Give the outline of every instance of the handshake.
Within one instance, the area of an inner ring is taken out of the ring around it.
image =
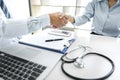
[[[54,13],[51,13],[49,14],[50,18],[50,24],[55,28],[59,28],[64,26],[69,22],[74,23],[74,21],[75,21],[73,16],[62,13],[58,12]]]

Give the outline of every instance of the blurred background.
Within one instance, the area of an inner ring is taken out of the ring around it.
[[[24,19],[26,18],[39,16],[41,15],[50,13],[55,12],[63,12],[70,15],[75,16],[79,16],[83,14],[86,6],[87,6],[87,4],[92,0],[4,0],[6,3],[13,18],[16,19]],[[88,22],[85,24],[78,27],[73,26],[75,27],[74,28],[82,29],[86,30],[90,30],[91,28],[91,23],[93,22],[89,21],[91,22]],[[65,27],[69,27],[69,28],[73,27],[72,25],[68,25]]]

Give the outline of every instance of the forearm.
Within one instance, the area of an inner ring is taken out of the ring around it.
[[[45,26],[50,24],[50,22],[49,15],[42,15],[42,16],[34,18],[29,18],[25,20],[17,20],[11,19],[4,22],[3,21],[2,28],[2,36],[4,37],[8,37],[6,38],[10,37],[14,37],[23,35],[29,33],[33,32],[40,29],[40,28],[45,27]]]
[[[47,26],[48,25],[50,25],[50,17],[47,13],[46,15],[44,15],[34,18],[29,18],[27,22],[28,30],[29,33],[33,32]]]
[[[6,20],[5,23],[3,20],[2,27],[2,37],[6,37],[9,38],[18,36],[28,33],[27,22],[27,20],[20,20],[8,19],[10,20]]]

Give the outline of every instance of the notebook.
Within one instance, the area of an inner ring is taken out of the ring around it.
[[[19,42],[21,44],[23,44],[31,46],[40,48],[53,51],[61,53],[63,53],[63,54],[67,52],[68,49],[75,40],[74,36],[74,32],[72,31],[68,31],[64,30],[54,29],[49,28],[47,29],[46,29],[42,31],[32,35],[28,35],[22,38]]]
[[[30,46],[23,45],[15,43],[10,43],[12,44],[4,44],[4,46],[0,48],[0,80],[45,80],[50,73],[54,68],[59,61],[62,55],[63,54],[56,54],[56,52],[53,52],[42,49],[35,48]]]

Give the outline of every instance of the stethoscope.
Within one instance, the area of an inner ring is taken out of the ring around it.
[[[61,68],[64,74],[73,79],[78,80],[104,80],[111,76],[115,69],[115,67],[114,63],[111,59],[104,55],[94,52],[90,52],[86,49],[90,49],[90,47],[85,46],[81,46],[79,45],[78,47],[63,55],[61,58],[62,61]],[[68,72],[66,70],[64,67],[65,64],[69,64],[73,63],[76,68],[80,68],[80,69],[84,68],[84,64],[82,60],[84,59],[82,58],[84,58],[89,55],[95,55],[103,58],[107,60],[108,60],[112,67],[110,71],[106,74],[104,76],[91,79],[92,78],[82,78],[72,75]],[[75,58],[71,58],[67,56],[67,55],[76,51],[77,50],[79,49],[82,49],[81,54],[82,52],[82,54]]]

